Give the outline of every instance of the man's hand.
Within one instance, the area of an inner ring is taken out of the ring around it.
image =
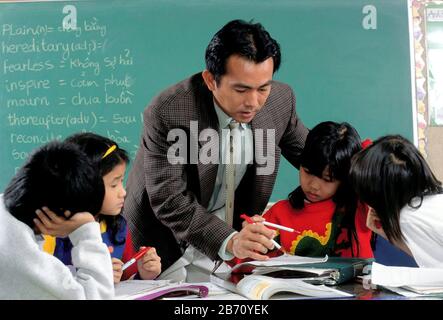
[[[246,224],[241,231],[233,236],[228,243],[227,250],[232,253],[236,257],[241,259],[250,258],[254,260],[266,260],[270,258],[265,254],[274,248],[274,245],[271,240],[275,237],[275,231],[267,228],[262,224],[259,223],[255,224]]]
[[[253,221],[257,223],[265,221],[265,219],[260,215],[255,215],[251,217],[250,217]],[[242,224],[242,228],[244,228],[247,224],[248,226],[248,222],[247,221],[243,221]]]
[[[38,209],[36,211],[38,218],[33,219],[34,222],[39,231],[43,234],[58,237],[67,237],[71,233],[84,224],[95,221],[94,217],[90,213],[86,212],[82,212],[74,214],[69,220],[65,219],[71,216],[71,212],[66,210],[64,214],[66,218],[58,216],[52,211],[48,207],[43,207],[42,210]]]
[[[155,248],[151,247],[145,254],[142,258],[137,261],[137,266],[139,274],[141,279],[147,280],[151,280],[156,278],[161,272],[161,259],[157,254]],[[140,250],[144,249],[146,247],[141,247]]]

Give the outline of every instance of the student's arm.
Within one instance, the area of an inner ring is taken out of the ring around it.
[[[33,252],[35,262],[41,273],[41,278],[31,283],[40,283],[41,290],[48,290],[55,298],[64,299],[108,299],[114,296],[113,274],[111,258],[107,246],[103,243],[100,231],[100,227],[91,214],[87,213],[79,213],[75,214],[68,220],[62,220],[49,210],[44,208],[45,215],[40,212],[39,217],[40,221],[36,221],[36,225],[42,230],[51,230],[51,235],[58,236],[61,235],[53,230],[63,230],[69,233],[69,237],[73,245],[71,253],[73,266],[77,272],[72,273],[61,261],[52,256],[40,251]]]
[[[72,284],[72,294],[77,295],[81,298],[90,299],[111,299],[114,295],[114,291],[113,274],[111,258],[107,246],[102,240],[99,223],[95,222],[89,222],[71,233],[69,237],[73,245],[71,253],[73,266],[78,270],[73,276],[73,279],[68,281]]]

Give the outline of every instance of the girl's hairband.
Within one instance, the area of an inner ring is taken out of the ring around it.
[[[102,159],[103,159],[113,152],[117,147],[116,145],[112,145],[112,146],[108,148],[108,149],[102,157]]]
[[[361,145],[362,149],[365,149],[371,145],[373,144],[371,143],[373,143],[371,139],[368,138],[361,142]]]

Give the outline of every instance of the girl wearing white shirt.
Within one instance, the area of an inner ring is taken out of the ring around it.
[[[367,221],[368,227],[413,257],[419,266],[431,268],[443,267],[443,188],[418,150],[411,142],[399,135],[388,135],[380,138],[367,148],[356,154],[353,158],[350,173],[350,179],[361,200],[370,206]]]

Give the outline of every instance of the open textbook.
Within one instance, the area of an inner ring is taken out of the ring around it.
[[[248,275],[243,277],[237,284],[229,279],[224,279],[218,274],[213,274],[211,277],[211,282],[225,288],[242,295],[249,299],[257,300],[280,299],[305,299],[314,297],[319,299],[332,298],[346,298],[353,297],[353,295],[324,285],[316,285],[308,283],[300,279],[282,279],[259,275]]]

